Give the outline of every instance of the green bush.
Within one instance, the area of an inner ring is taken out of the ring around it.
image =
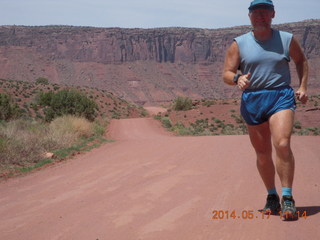
[[[59,116],[66,115],[73,115],[86,118],[91,121],[93,121],[97,115],[98,105],[94,101],[90,99],[85,95],[73,89],[69,90],[62,90],[56,93],[51,91],[46,93],[42,92],[38,94],[37,99],[37,103],[46,108],[44,110],[45,116],[45,120],[49,122],[55,118]]]
[[[304,128],[305,129],[300,129],[299,131],[295,131],[294,129],[294,133],[299,136],[306,136],[310,135],[310,131],[309,130]]]
[[[36,79],[36,84],[41,84],[48,85],[49,84],[49,80],[48,79],[43,77],[40,77]]]
[[[184,110],[182,111],[190,110],[192,107],[192,101],[191,99],[187,97],[182,97],[180,96],[178,97],[174,100],[173,109],[177,111],[181,111]]]
[[[209,133],[209,128],[208,119],[199,119],[201,120],[197,120],[193,123],[191,123],[190,128],[192,135],[198,135],[196,136],[204,135],[208,135]]]
[[[295,121],[294,124],[294,128],[297,129],[301,129],[302,127],[301,126],[301,122],[299,121]]]
[[[209,101],[205,101],[205,102],[201,104],[204,106],[210,107],[211,106],[216,104],[216,101],[214,100],[207,100]]]
[[[172,126],[171,120],[167,117],[163,117],[161,120],[162,123],[165,128],[171,128]]]
[[[0,93],[0,120],[3,120],[8,121],[12,119],[16,119],[20,117],[22,114],[21,110],[17,104],[13,102],[9,94]]]
[[[192,135],[192,133],[189,128],[186,128],[183,123],[179,122],[177,123],[173,126],[171,127],[171,131],[175,132],[176,134],[181,136]]]
[[[154,119],[159,120],[161,120],[162,116],[160,112],[158,114],[154,115]]]
[[[307,128],[308,131],[312,133],[312,135],[317,136],[319,135],[320,131],[319,132],[320,129],[316,127],[312,127],[314,128]]]
[[[245,122],[242,116],[240,115],[233,114],[230,116],[234,118],[236,123],[240,124],[244,124]]]
[[[97,122],[95,122],[93,126],[93,131],[95,136],[99,136],[99,137],[103,136],[103,135],[105,132],[106,124],[104,125],[102,125]]]

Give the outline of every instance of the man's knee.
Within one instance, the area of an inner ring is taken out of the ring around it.
[[[287,156],[291,154],[290,139],[291,138],[281,138],[278,140],[274,141],[274,143],[273,144],[278,154],[280,154],[284,156]]]

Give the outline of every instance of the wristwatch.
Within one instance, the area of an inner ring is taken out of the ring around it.
[[[236,73],[233,79],[233,82],[237,85],[239,77],[242,75],[240,74],[237,73],[237,75]]]

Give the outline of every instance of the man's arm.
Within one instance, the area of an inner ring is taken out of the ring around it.
[[[296,95],[298,99],[299,100],[303,103],[306,103],[308,99],[307,93],[308,73],[308,63],[306,58],[301,48],[299,43],[295,37],[293,37],[291,42],[290,47],[289,53],[295,64],[300,83],[299,88],[296,92]]]
[[[240,62],[240,55],[238,45],[235,40],[233,42],[229,48],[228,48],[225,59],[223,75],[223,79],[225,83],[231,85],[235,85],[234,81],[233,80],[239,66]],[[249,81],[251,74],[249,73],[246,75],[242,75],[238,80],[238,86],[240,89],[244,89],[248,87],[250,85],[250,81]]]

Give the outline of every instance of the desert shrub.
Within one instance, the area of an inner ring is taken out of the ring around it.
[[[112,109],[112,114],[111,118],[114,119],[120,119],[121,117],[120,111],[119,113],[116,108],[113,110]]]
[[[171,127],[171,131],[175,132],[178,135],[184,136],[187,135],[192,135],[192,133],[189,128],[186,128],[183,123],[179,122],[177,123],[173,126]]]
[[[292,131],[296,134],[294,135],[302,136],[306,136],[310,135],[310,131],[307,129],[304,128],[300,129],[298,131],[296,130]]]
[[[192,135],[209,135],[209,128],[208,119],[199,119],[192,123],[190,125],[190,129],[192,133]]]
[[[219,119],[213,117],[212,120],[213,121],[216,123],[221,123],[223,122]]]
[[[210,107],[211,106],[216,104],[216,101],[214,100],[207,100],[209,101],[205,101],[205,102],[201,104],[204,106]]]
[[[244,124],[245,122],[242,116],[241,115],[233,114],[230,116],[233,117],[236,123],[240,124]]]
[[[155,116],[154,114],[154,119],[159,120],[161,120],[162,116],[161,112],[157,113]]]
[[[311,133],[313,134],[311,135],[318,136],[320,132],[319,129],[320,131],[320,129],[316,127],[311,127],[313,128],[307,128],[307,130]]]
[[[37,103],[42,106],[46,107],[44,111],[45,115],[45,120],[49,122],[55,118],[59,116],[66,115],[73,115],[86,118],[91,121],[93,121],[97,115],[98,105],[94,101],[90,99],[85,95],[75,90],[62,90],[56,93],[51,91],[46,93],[42,92],[38,94],[37,99]]]
[[[225,125],[224,124],[221,130],[221,134],[224,135],[231,135],[235,134],[235,129],[233,125],[229,124]]]
[[[141,118],[142,117],[146,117],[149,116],[147,110],[140,106],[139,105],[138,109],[140,113]]]
[[[4,93],[0,93],[0,120],[3,120],[8,121],[12,119],[16,119],[20,117],[22,114],[21,110],[17,104],[13,102],[10,96],[10,95]]]
[[[90,137],[93,133],[93,126],[91,122],[84,118],[69,115],[65,116],[58,117],[51,122],[49,126],[49,137],[52,141],[57,143],[61,147],[68,147],[72,145],[81,137]]]
[[[165,128],[171,128],[172,126],[171,120],[167,117],[163,117],[161,120],[162,123]]]
[[[294,128],[297,129],[301,129],[302,127],[301,126],[301,122],[299,121],[295,121],[294,124]]]
[[[108,124],[108,121],[104,120],[105,121],[99,120],[101,121],[95,121],[93,124],[93,132],[95,136],[103,136],[105,132],[105,130]]]
[[[174,101],[173,108],[174,110],[179,111],[183,111],[190,110],[192,107],[192,100],[190,98],[186,97],[184,97],[178,96]]]
[[[49,80],[48,79],[43,77],[40,77],[36,79],[36,84],[41,84],[48,85],[49,84]]]
[[[91,122],[84,117],[66,116],[57,118],[49,124],[44,124],[39,122],[20,119],[7,122],[0,122],[0,166],[10,166],[14,165],[19,166],[28,166],[43,160],[45,152],[51,151],[72,146],[73,144],[77,144],[79,140],[91,138],[93,136],[102,136],[107,122],[102,124],[98,122]]]
[[[45,129],[40,127],[38,123],[20,119],[18,120],[14,120],[1,125],[0,128],[1,143],[0,158],[0,165],[12,164],[17,165],[21,165],[24,163],[29,163],[36,162],[40,160],[46,148],[50,147],[50,143],[45,140],[46,139],[41,136],[45,135]]]

